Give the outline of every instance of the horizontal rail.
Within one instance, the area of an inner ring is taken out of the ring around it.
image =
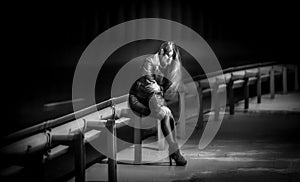
[[[7,144],[21,139],[38,133],[43,132],[57,126],[64,124],[73,120],[87,115],[92,113],[96,110],[100,110],[122,102],[122,101],[126,101],[128,95],[129,94],[118,97],[112,98],[108,100],[102,102],[88,107],[83,109],[66,115],[55,119],[49,120],[33,126],[24,129],[11,134],[5,137],[4,138],[4,142],[0,145],[2,146]],[[271,66],[280,63],[272,62],[268,62],[264,63],[259,63],[228,68],[222,71],[222,70],[216,72],[205,74],[194,76],[192,79],[194,80],[186,79],[183,81],[184,83],[207,78],[231,72],[241,71],[241,70],[254,68],[266,66]]]
[[[114,99],[110,99],[102,102],[92,106],[90,106],[81,110],[74,112],[58,118],[46,121],[41,123],[24,129],[11,134],[3,138],[5,143],[10,143],[21,139],[38,133],[43,132],[57,126],[67,123],[76,119],[87,115],[99,110],[103,109],[112,105],[112,100]]]
[[[221,70],[214,72],[206,74],[196,75],[198,76],[193,77],[193,80],[198,80],[205,79],[211,77],[217,76],[223,74],[239,71],[249,69],[261,67],[270,66],[278,64],[280,64],[281,63],[273,62],[268,62],[264,63],[258,63],[246,65],[234,67],[230,67],[223,70]],[[183,81],[185,82],[184,83],[189,81],[191,80],[187,79]]]
[[[43,160],[50,160],[67,152],[69,147],[75,140],[77,141],[76,146],[79,150],[75,150],[75,157],[81,160],[75,160],[76,171],[79,175],[76,177],[77,181],[82,181],[84,178],[85,172],[85,162],[84,143],[89,142],[100,136],[101,131],[97,130],[113,125],[107,121],[112,121],[114,126],[119,126],[125,123],[129,122],[130,118],[120,118],[115,121],[116,111],[115,105],[119,104],[117,107],[124,104],[128,99],[128,94],[118,97],[114,97],[108,100],[61,117],[51,120],[45,122],[9,135],[8,138],[11,141],[22,138],[22,140],[17,141],[0,149],[0,153],[15,156],[27,156],[23,154],[33,154],[39,151],[51,148],[51,150],[48,150],[47,156],[44,156]],[[295,73],[295,83],[299,83],[296,79],[298,76],[297,68],[288,68],[288,65],[283,65],[279,63],[269,62],[270,63],[255,64],[232,68],[224,70],[223,73],[227,74],[229,82],[232,84],[231,89],[235,88],[234,82],[241,82],[240,84],[236,84],[244,89],[245,109],[249,108],[248,104],[249,92],[250,77],[254,77],[260,81],[260,67],[267,67],[270,71],[265,73],[272,77],[272,72],[283,70],[281,71],[283,76],[287,77],[287,69],[293,69]],[[107,109],[112,109],[112,112],[103,116],[102,113],[100,119],[89,118],[88,114],[101,110],[105,110]],[[109,179],[116,179],[116,163],[114,159],[109,162],[109,171],[115,171],[113,176],[111,172],[109,172]],[[210,74],[206,77],[214,79],[217,86],[220,72],[216,72]],[[113,143],[110,147],[115,159],[116,150],[115,141],[110,140],[109,138],[108,143]],[[80,123],[77,127],[73,132],[68,126],[74,122],[78,122],[77,119],[84,123]],[[214,103],[213,111],[215,112],[215,117],[218,118],[219,108],[218,104]],[[70,132],[64,133],[57,132],[59,128],[68,128]],[[196,84],[198,88],[201,81],[196,81]],[[77,136],[78,132],[82,132],[80,138]],[[86,128],[93,129],[85,133]],[[223,88],[227,86],[227,84],[223,84]],[[202,109],[202,115],[206,112]],[[208,81],[208,79],[204,79],[203,81]],[[213,78],[212,75],[218,76]],[[230,113],[234,113],[233,109]],[[256,83],[260,85],[259,81]]]

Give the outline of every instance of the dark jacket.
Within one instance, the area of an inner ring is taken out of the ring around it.
[[[153,91],[149,92],[146,88],[147,85],[153,83],[155,79],[156,83],[160,86],[160,91],[154,94],[159,94],[162,96],[170,86],[172,84],[171,83],[168,79],[164,77],[164,71],[161,67],[160,69],[160,64],[158,54],[155,54],[151,56],[147,58],[146,58],[141,68],[141,76],[132,86],[130,90],[130,95],[134,95],[139,101],[147,106],[149,101],[149,100],[154,93]]]

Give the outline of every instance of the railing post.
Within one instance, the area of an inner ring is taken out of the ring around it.
[[[108,156],[108,181],[112,182],[116,182],[117,180],[117,170],[116,155],[117,151],[116,144],[116,132],[115,119],[108,119],[106,125],[107,130],[108,128],[107,139],[107,143],[109,155]]]
[[[257,80],[256,85],[257,83],[256,87],[257,93],[257,103],[261,103],[261,77],[260,68],[258,68]]]
[[[141,164],[142,158],[142,147],[141,130],[142,116],[138,117],[135,121],[134,132],[134,163],[137,164]]]
[[[217,80],[216,78],[216,82],[215,82],[212,94],[213,105],[214,115],[214,120],[217,121],[219,120],[219,111],[220,107],[219,109],[218,95],[218,91],[219,85]]]
[[[229,104],[229,111],[230,115],[233,115],[234,113],[234,95],[233,84],[234,82],[232,78],[232,74],[231,77],[231,78],[228,84],[228,88]]]
[[[286,65],[283,65],[282,70],[283,68],[282,75],[282,80],[283,82],[282,81],[283,87],[283,94],[287,94],[287,69]]]
[[[74,155],[75,173],[75,180],[76,182],[80,182],[85,181],[85,155],[85,147],[84,136],[82,132],[80,131],[75,132],[77,133],[59,134],[52,134],[50,137],[50,143],[57,143],[66,145],[71,146],[74,148]]]
[[[186,123],[185,112],[186,108],[185,107],[185,92],[183,90],[179,90],[179,97],[180,101],[179,99],[180,108],[179,125],[179,135],[181,139],[185,138]]]
[[[299,87],[298,84],[298,67],[299,66],[295,65],[295,73],[294,77],[295,75],[294,83],[294,87],[295,91],[297,91]]]
[[[44,179],[45,170],[43,160],[43,154],[40,152],[39,152],[32,157],[28,157],[27,161],[26,162],[25,168],[26,172],[24,172],[30,175],[25,175],[23,180],[28,181],[43,181]]]
[[[75,172],[75,182],[84,182],[85,180],[85,167],[86,163],[85,156],[85,147],[84,136],[82,132],[80,131],[74,135],[73,143],[74,147],[74,154]]]
[[[161,120],[157,119],[157,129],[158,145],[158,149],[160,150],[164,150],[165,148],[165,139],[161,129]]]
[[[198,83],[197,88],[199,100],[199,116],[196,127],[198,128],[202,128],[204,124],[203,117],[203,96],[202,87],[200,81],[196,82]]]
[[[270,94],[272,100],[275,96],[275,84],[274,71],[274,67],[273,65],[270,71]]]
[[[249,107],[249,77],[245,77],[244,80],[243,90],[244,94],[244,109],[248,109]]]

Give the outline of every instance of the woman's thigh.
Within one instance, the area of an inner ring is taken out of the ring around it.
[[[139,101],[137,97],[133,95],[129,95],[129,105],[130,107],[136,114],[144,116],[149,116],[158,119],[162,120],[166,115],[171,116],[172,116],[172,112],[171,111],[165,104],[164,98],[158,95],[154,95],[150,98],[149,103],[149,107]]]
[[[166,102],[165,102],[164,98],[159,95],[154,95],[150,98],[149,103],[149,107],[151,111],[150,117],[151,116],[161,120],[162,119],[167,115],[171,116],[172,114],[170,109],[166,106]]]

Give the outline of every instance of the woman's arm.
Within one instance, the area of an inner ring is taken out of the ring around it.
[[[141,72],[142,76],[145,76],[150,82],[154,82],[155,81],[154,76],[154,68],[153,68],[154,66],[152,62],[150,61],[152,60],[146,59],[143,64],[142,67]]]
[[[145,76],[148,83],[149,84],[145,87],[151,92],[159,93],[163,90],[161,90],[161,86],[158,85],[155,79],[154,74],[154,65],[152,61],[147,58],[144,63],[142,67],[142,75]]]

